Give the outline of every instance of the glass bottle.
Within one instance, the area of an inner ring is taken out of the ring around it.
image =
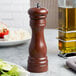
[[[59,20],[58,24],[59,26],[58,25],[59,39],[58,37],[59,41],[59,49],[61,54],[70,53],[75,53],[76,51],[76,0],[58,0],[58,6]]]

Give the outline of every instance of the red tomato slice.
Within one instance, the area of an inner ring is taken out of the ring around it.
[[[7,30],[0,33],[0,38],[4,38],[4,35],[8,35],[9,34],[9,30]],[[2,23],[2,25],[7,27],[7,25],[2,22],[0,22],[1,25]]]
[[[8,30],[5,32],[0,33],[0,38],[4,38],[4,35],[8,35],[9,34],[9,30]]]
[[[4,31],[4,35],[8,35],[9,34],[9,30],[8,29],[5,33]]]

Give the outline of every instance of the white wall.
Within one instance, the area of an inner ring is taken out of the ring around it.
[[[30,0],[0,0],[0,22],[4,22],[6,24],[10,27],[18,27],[29,28],[28,24],[29,26],[29,24],[28,20],[29,21],[28,13],[27,12],[30,6]]]

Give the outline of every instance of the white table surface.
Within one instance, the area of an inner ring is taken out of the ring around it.
[[[60,57],[58,57],[58,51],[59,53],[58,46],[58,42],[56,38],[58,34],[57,30],[53,29],[46,29],[45,32],[45,38],[47,46],[47,51],[48,59],[49,63],[48,61],[48,66],[49,68],[47,72],[43,73],[31,73],[31,76],[76,76],[76,73],[68,69],[67,68],[65,65],[66,59],[64,59]],[[19,46],[5,47],[0,47],[0,58],[4,60],[12,62],[18,64],[22,66],[26,69],[27,69],[27,62],[28,56],[29,52],[28,54],[28,49],[30,42],[30,40],[27,44],[19,45]]]

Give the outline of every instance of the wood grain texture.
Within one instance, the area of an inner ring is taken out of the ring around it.
[[[58,5],[57,7],[58,3],[57,0],[31,0],[31,7],[37,6],[36,5],[36,3],[40,3],[40,6],[43,7],[47,8],[49,12],[48,14],[47,21],[47,26],[45,27],[50,28],[56,28],[58,24]]]

